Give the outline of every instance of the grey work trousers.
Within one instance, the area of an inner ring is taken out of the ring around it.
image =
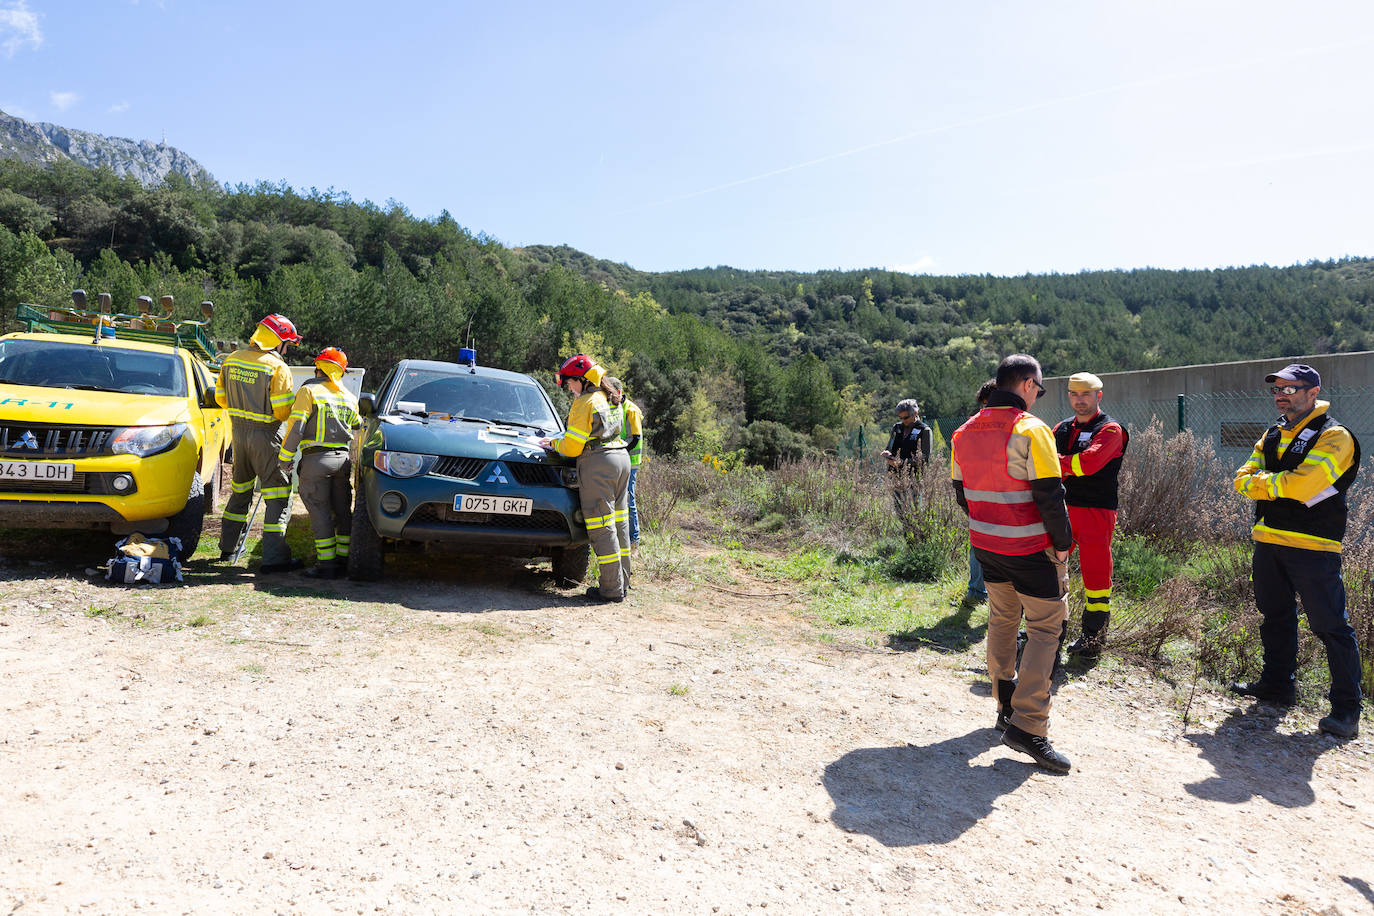
[[[580,503],[598,572],[598,589],[604,597],[623,597],[630,584],[630,548],[628,511],[629,457],[625,448],[584,451],[577,461]]]
[[[220,553],[233,552],[246,526],[255,482],[261,492],[265,505],[262,545],[262,564],[267,565],[286,563],[293,558],[284,538],[287,520],[285,516],[291,489],[291,479],[281,470],[278,456],[282,439],[279,425],[245,423],[234,419],[231,427],[233,450],[232,494],[223,508]]]
[[[336,559],[338,555],[338,536],[342,535],[346,540],[351,530],[352,507],[351,460],[348,448],[313,448],[303,452],[297,467],[300,496],[309,513],[318,562]],[[347,557],[347,548],[341,553]]]

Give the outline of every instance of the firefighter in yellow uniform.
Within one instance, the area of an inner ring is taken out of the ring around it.
[[[598,584],[588,589],[585,595],[591,600],[617,602],[623,600],[630,583],[630,553],[628,527],[628,484],[630,463],[618,413],[611,405],[607,389],[601,387],[606,371],[586,355],[577,355],[565,361],[558,372],[558,383],[576,396],[569,413],[566,432],[556,439],[542,439],[541,444],[560,455],[577,459],[580,505],[598,569]]]
[[[639,521],[636,502],[636,477],[643,455],[643,410],[624,395],[623,385],[619,379],[607,376],[603,383],[611,392],[612,404],[618,409],[621,419],[622,437],[626,439],[630,465],[630,474],[627,492],[628,520],[628,537],[632,553],[636,552],[639,544]]]
[[[349,553],[352,512],[352,468],[350,449],[355,430],[361,426],[357,400],[341,383],[347,368],[347,357],[339,348],[327,347],[315,359],[316,377],[302,385],[296,394],[279,455],[283,472],[289,476],[298,448],[301,456],[297,470],[300,494],[310,516],[316,555],[316,564],[305,570],[305,575],[316,578],[336,578],[345,570]]]
[[[278,313],[262,318],[252,336],[249,346],[230,353],[220,368],[215,395],[220,406],[226,408],[230,417],[233,455],[232,494],[224,506],[219,559],[230,560],[247,523],[254,485],[257,481],[266,508],[262,542],[262,574],[289,571],[304,565],[292,556],[285,540],[286,514],[291,485],[289,476],[282,472],[278,459],[281,443],[281,423],[289,416],[294,398],[294,385],[291,373],[282,357],[285,348],[301,339],[291,321]]]

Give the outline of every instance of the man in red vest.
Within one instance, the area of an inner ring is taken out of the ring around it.
[[[969,516],[970,542],[982,568],[989,596],[987,664],[998,706],[996,727],[1003,732],[1003,744],[1032,757],[1039,765],[1056,772],[1069,772],[1072,763],[1052,747],[1048,737],[1051,680],[1062,628],[1067,617],[1067,558],[1073,545],[1055,439],[1049,426],[1026,411],[1044,391],[1041,367],[1033,357],[1019,353],[1003,359],[996,372],[996,388],[985,407],[956,430],[952,438],[951,474],[958,502]],[[1023,615],[1028,638],[1017,677],[1017,634]]]

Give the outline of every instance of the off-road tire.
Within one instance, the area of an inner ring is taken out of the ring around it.
[[[553,549],[551,555],[553,574],[556,584],[563,586],[577,586],[585,581],[591,553],[590,543],[579,546]]]
[[[168,520],[164,536],[178,538],[183,546],[178,558],[184,563],[196,552],[202,533],[206,511],[205,505],[206,497],[204,485],[199,472],[194,472],[191,480],[186,505]]]
[[[362,486],[357,488],[351,526],[350,549],[348,560],[348,577],[353,580],[366,581],[375,581],[381,577],[383,568],[383,555],[381,539],[374,527],[368,513]]]

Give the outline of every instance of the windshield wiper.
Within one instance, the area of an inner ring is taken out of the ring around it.
[[[499,425],[514,426],[537,430],[544,433],[549,432],[548,428],[540,425],[517,421],[491,421]]]
[[[67,384],[69,385],[53,386],[66,389],[90,391],[120,391],[120,389],[112,388],[104,386],[89,384]]]

